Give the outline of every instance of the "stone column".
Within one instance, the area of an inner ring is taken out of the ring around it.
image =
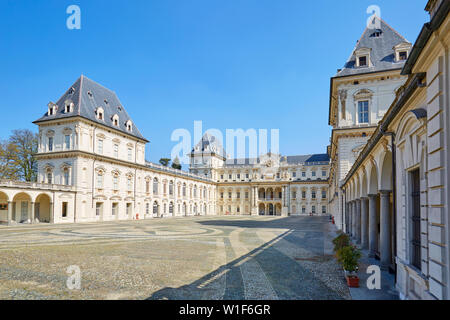
[[[345,227],[345,231],[348,235],[349,233],[349,204],[350,203],[346,202],[344,208],[345,206],[345,216],[343,217],[344,219]]]
[[[12,212],[13,202],[9,201],[8,203],[8,207],[7,220],[8,225],[11,225],[12,223]]]
[[[369,257],[373,258],[375,256],[377,248],[377,208],[376,204],[377,200],[377,195],[369,195],[369,229]]]
[[[368,201],[367,197],[363,197],[362,199],[361,197],[361,245],[362,249],[368,249],[369,240],[368,231]]]
[[[54,223],[54,204],[52,201],[50,204],[50,223]]]
[[[356,237],[356,243],[359,244],[361,243],[361,201],[362,200],[358,199],[356,201],[355,207],[356,205],[356,231],[355,229]]]
[[[381,269],[386,270],[388,269],[391,263],[391,242],[390,227],[391,223],[390,218],[390,191],[380,191],[380,257]]]
[[[356,204],[356,200],[353,200],[352,203],[352,238],[356,240],[357,236],[356,229],[357,231],[357,224],[356,213],[357,209]]]
[[[352,201],[348,202],[348,233],[351,238],[352,235],[352,207],[353,209],[352,205]]]
[[[35,202],[31,202],[31,216],[30,218],[31,222],[29,223],[34,224],[35,222]]]

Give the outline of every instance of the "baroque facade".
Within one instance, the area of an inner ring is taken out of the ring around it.
[[[248,215],[324,214],[328,212],[327,201],[327,182],[329,159],[327,154],[319,155],[286,157],[270,154],[267,161],[261,162],[264,156],[256,161],[260,165],[229,165],[240,161],[227,159],[225,152],[214,136],[206,134],[190,154],[192,160],[189,172],[177,170],[145,161],[146,140],[133,122],[114,92],[82,75],[56,103],[50,102],[44,116],[33,122],[39,126],[38,165],[38,179],[36,183],[5,181],[0,182],[0,221],[7,224],[44,222],[57,223],[104,221],[197,215],[231,214]]]
[[[449,279],[450,271],[449,242],[450,231],[449,216],[450,182],[449,167],[450,145],[449,84],[450,36],[449,1],[431,0],[425,8],[430,14],[430,21],[425,24],[401,71],[401,75],[406,78],[406,83],[396,91],[395,98],[374,130],[371,137],[359,153],[340,183],[343,198],[342,207],[334,212],[342,217],[344,230],[372,256],[380,258],[381,268],[390,269],[396,273],[396,287],[403,299],[450,299]]]

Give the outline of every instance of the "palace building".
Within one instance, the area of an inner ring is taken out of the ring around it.
[[[449,168],[450,148],[449,69],[450,21],[449,17],[450,1],[430,0],[425,8],[430,14],[430,21],[424,25],[412,49],[401,43],[403,50],[407,50],[401,70],[396,70],[396,77],[404,83],[396,90],[391,104],[383,103],[383,111],[378,117],[364,143],[357,150],[353,157],[343,163],[342,158],[349,149],[339,142],[334,128],[333,134],[336,151],[332,154],[332,169],[331,190],[335,193],[331,212],[339,218],[342,227],[363,249],[367,249],[370,255],[379,259],[382,267],[396,273],[396,287],[402,299],[450,299],[449,277],[450,273],[450,213],[449,209],[450,189],[450,175]],[[334,85],[337,80],[332,79],[332,93],[330,117],[332,123],[337,126],[340,118],[338,106],[343,110]],[[369,74],[386,79],[386,70]],[[354,125],[353,132],[360,133],[362,129]],[[361,104],[353,105],[361,113]],[[377,110],[371,110],[369,101],[369,111],[373,115]],[[355,148],[358,138],[353,138]]]
[[[371,25],[367,26],[345,64],[330,80],[329,124],[333,128],[326,154],[287,156],[269,152],[256,158],[229,159],[220,141],[207,132],[191,151],[189,173],[145,161],[146,141],[114,93],[82,75],[56,103],[49,103],[45,115],[34,122],[39,127],[38,182],[0,181],[0,221],[7,224],[44,222],[65,223],[205,215],[269,215],[280,216],[332,214],[337,227],[351,236],[352,241],[380,261],[381,268],[396,273],[396,287],[402,299],[450,299],[450,211],[449,207],[450,191],[450,25],[448,0],[429,0],[426,7],[431,19],[423,27],[415,43],[411,44],[383,20],[374,16]]]
[[[328,154],[318,155],[284,157],[272,154],[257,160],[254,165],[228,165],[229,161],[239,163],[240,161],[227,159],[225,151],[215,137],[206,134],[192,151],[190,172],[177,170],[145,161],[146,140],[139,131],[114,92],[82,75],[63,95],[56,103],[49,102],[46,114],[33,123],[39,126],[38,165],[38,182],[0,181],[0,221],[7,224],[44,222],[61,223],[116,220],[218,214],[257,215],[323,214],[328,212],[327,193],[327,180],[329,168]]]

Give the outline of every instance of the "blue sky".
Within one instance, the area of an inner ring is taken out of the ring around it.
[[[428,18],[424,9],[426,0],[321,0],[311,1],[289,0],[144,0],[121,1],[91,0],[82,1],[45,0],[0,0],[0,108],[3,120],[0,129],[0,138],[6,138],[14,128],[38,129],[31,122],[46,112],[48,102],[57,100],[82,73],[94,80],[115,91],[140,130],[151,142],[147,147],[147,159],[157,162],[160,157],[168,156],[175,143],[170,140],[171,132],[179,127],[193,131],[194,120],[203,120],[203,130],[210,128],[227,129],[248,128],[280,129],[280,152],[286,155],[324,153],[329,142],[330,130],[328,124],[329,80],[342,67],[365,28],[368,6],[374,4],[380,6],[382,18],[411,42],[415,41],[423,24]],[[81,30],[69,30],[66,26],[66,7],[76,3],[81,9]]]

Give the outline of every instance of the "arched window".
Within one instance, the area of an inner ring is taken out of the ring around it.
[[[118,127],[119,125],[119,117],[116,113],[112,118],[112,122],[114,126]]]
[[[153,205],[153,214],[158,214],[159,212],[159,206],[157,202],[155,201]]]
[[[104,120],[104,111],[102,107],[98,107],[100,108],[97,108],[96,113],[97,119],[100,120]]]
[[[133,128],[133,125],[131,120],[128,120],[126,123],[126,127],[127,131],[132,132]]]
[[[158,179],[156,178],[154,178],[153,183],[153,194],[156,194],[154,195],[158,194]]]
[[[170,202],[169,207],[169,212],[172,216],[173,214],[173,202]]]
[[[197,196],[197,187],[195,184],[194,189],[194,198],[198,197]]]
[[[183,183],[182,193],[183,197],[186,197],[186,183]]]

